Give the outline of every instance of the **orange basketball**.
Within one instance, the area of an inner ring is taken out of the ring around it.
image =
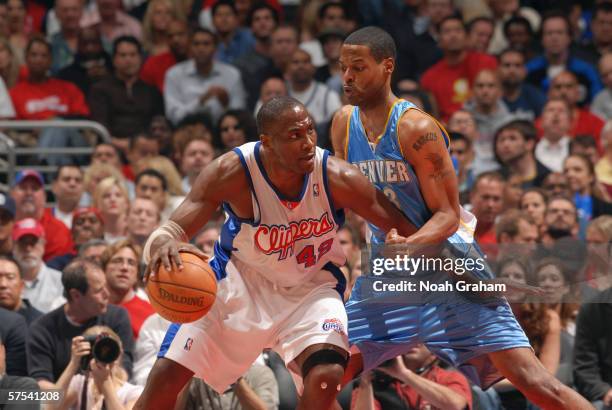
[[[179,252],[183,263],[183,271],[176,269],[168,271],[161,265],[154,277],[149,277],[146,288],[151,305],[160,315],[171,322],[184,323],[196,321],[205,315],[211,308],[215,300],[217,287],[215,274],[207,262],[192,253]]]

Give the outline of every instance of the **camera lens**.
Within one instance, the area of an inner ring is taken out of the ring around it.
[[[92,350],[94,358],[99,362],[109,364],[115,361],[119,357],[120,351],[120,347],[118,343],[112,338],[105,335],[100,335],[97,339],[93,346]]]

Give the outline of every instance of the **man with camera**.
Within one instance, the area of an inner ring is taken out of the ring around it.
[[[37,380],[41,388],[55,388],[58,379],[70,362],[72,342],[74,337],[80,335],[93,325],[106,325],[119,335],[123,347],[122,366],[129,375],[132,370],[132,355],[134,342],[128,314],[124,308],[110,304],[105,275],[99,266],[82,259],[77,259],[64,269],[62,281],[67,302],[62,306],[41,317],[31,325],[29,337],[27,341],[27,351],[29,375]]]
[[[422,344],[411,349],[405,354],[383,363],[380,367],[371,372],[363,373],[358,386],[353,392],[352,410],[376,410],[389,408],[400,409],[416,409],[423,410],[428,409],[463,410],[472,408],[472,399],[470,387],[466,379],[460,372],[443,369],[437,365],[437,358]]]

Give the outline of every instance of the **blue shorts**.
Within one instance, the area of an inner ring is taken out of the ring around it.
[[[371,292],[371,277],[358,277],[350,299],[346,304],[348,318],[349,342],[359,348],[363,357],[364,371],[372,370],[383,362],[406,352],[415,345],[424,344],[433,353],[441,359],[461,371],[475,384],[485,389],[503,378],[486,355],[489,353],[514,348],[531,348],[529,341],[515,317],[505,298],[491,298],[485,301],[477,301],[469,300],[458,292],[449,292],[427,295],[422,303],[409,302],[404,304],[398,297],[387,292]],[[490,276],[490,270],[486,269],[479,277]],[[481,253],[476,246],[469,251]]]

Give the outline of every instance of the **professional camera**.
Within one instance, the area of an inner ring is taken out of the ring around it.
[[[81,360],[81,370],[86,372],[89,368],[89,364],[92,358],[93,358],[100,363],[109,364],[115,361],[120,355],[120,344],[106,333],[101,333],[98,335],[93,335],[85,336],[85,341],[89,342],[91,346],[91,352],[87,356],[83,356]]]

